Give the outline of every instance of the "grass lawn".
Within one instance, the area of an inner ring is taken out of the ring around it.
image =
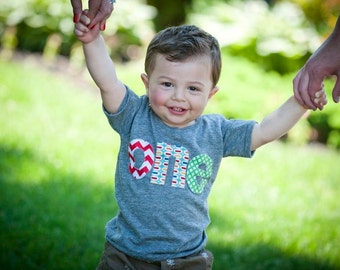
[[[23,63],[11,63],[0,60],[0,128],[0,269],[78,269],[95,269],[103,249],[105,223],[115,214],[117,207],[114,199],[113,178],[116,155],[120,139],[110,128],[102,112],[99,94],[83,89],[67,76],[63,76]],[[215,255],[214,269],[246,270],[251,269],[267,270],[340,269],[340,153],[321,146],[298,145],[291,143],[276,142],[259,149],[253,159],[228,158],[224,160],[209,201],[212,221],[208,231],[209,240],[208,247]],[[127,68],[120,67],[125,76],[131,76]],[[213,106],[224,106],[215,99]]]

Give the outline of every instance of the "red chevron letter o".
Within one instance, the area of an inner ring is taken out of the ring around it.
[[[154,152],[153,148],[150,143],[141,139],[135,139],[130,142],[128,152],[129,158],[129,162],[130,162],[128,167],[129,171],[133,176],[136,179],[140,179],[144,177],[151,169],[153,165],[154,161]],[[138,168],[135,167],[135,163],[134,152],[138,149],[144,152],[144,160],[141,166]]]

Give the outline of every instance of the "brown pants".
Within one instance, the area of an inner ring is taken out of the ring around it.
[[[171,259],[163,261],[155,262],[148,262],[136,259],[125,254],[113,247],[110,243],[106,242],[104,251],[98,266],[96,270],[170,270],[174,269],[189,270],[211,270],[213,262],[213,256],[211,252],[207,250],[203,250],[196,254],[181,258]]]

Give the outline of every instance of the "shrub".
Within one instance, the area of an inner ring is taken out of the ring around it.
[[[224,50],[236,55],[243,56],[260,65],[266,70],[274,70],[282,74],[288,73],[296,70],[303,65],[309,55],[321,44],[317,32],[307,20],[299,7],[289,2],[279,2],[271,8],[267,5],[265,1],[239,1],[232,4],[221,2],[217,2],[213,5],[208,5],[208,3],[201,2],[197,5],[194,13],[190,16],[189,21],[202,27],[217,37]]]
[[[52,2],[48,0],[28,0],[26,1],[16,0],[4,2],[0,10],[0,36],[2,48],[12,50],[17,49],[30,52],[40,52],[51,51],[46,47],[53,46],[55,54],[70,55],[72,51],[72,47],[76,41],[73,34],[72,8],[69,0],[63,0]],[[128,0],[120,2],[118,8],[125,10],[117,13],[109,19],[107,26],[107,30],[103,33],[107,38],[115,34],[117,40],[113,46],[120,48],[117,52],[125,57],[129,55],[128,48],[121,46],[127,42],[131,45],[140,45],[144,43],[143,40],[148,37],[148,33],[152,32],[153,26],[150,21],[156,13],[153,8],[145,5],[143,0]],[[50,38],[56,36],[58,34],[59,38]]]

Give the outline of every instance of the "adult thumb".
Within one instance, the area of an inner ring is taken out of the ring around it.
[[[81,12],[82,14],[82,4],[81,0],[71,0],[71,4],[73,9],[74,19],[73,17],[74,22],[78,22],[78,21],[80,17]]]
[[[336,81],[336,82],[334,86],[332,94],[333,100],[334,102],[338,103],[340,98],[340,80],[338,75]]]
[[[95,17],[101,5],[101,1],[93,0],[89,0],[88,5],[89,6],[89,10],[88,15],[91,20]]]

